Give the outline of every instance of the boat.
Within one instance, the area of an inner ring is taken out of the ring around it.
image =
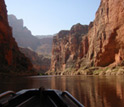
[[[40,89],[24,89],[20,91],[15,93],[14,91],[7,91],[1,94],[0,95],[0,107],[84,107],[84,105],[82,104],[76,99],[67,91],[61,92],[63,91],[51,89],[38,88]]]

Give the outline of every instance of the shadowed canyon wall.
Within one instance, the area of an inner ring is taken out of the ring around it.
[[[8,17],[9,23],[12,28],[13,33],[13,37],[14,37],[19,46],[20,48],[21,46],[20,51],[25,54],[24,55],[30,59],[33,65],[33,68],[39,73],[43,73],[47,71],[50,67],[50,60],[52,45],[53,36],[52,35],[46,36],[33,36],[30,30],[27,30],[29,29],[25,27],[22,19],[17,19],[16,16],[12,15],[8,15]]]
[[[20,48],[20,51],[26,55],[26,57],[28,57],[31,61],[33,65],[33,67],[35,70],[36,71],[38,72],[36,73],[43,74],[47,71],[49,70],[50,66],[51,59],[42,55],[39,55],[35,52],[29,49],[25,48]]]
[[[8,19],[9,23],[12,28],[13,34],[13,36],[20,47],[28,48],[32,48],[30,49],[34,50],[38,47],[36,46],[40,44],[37,38],[33,36],[31,32],[28,28],[24,26],[24,23],[22,19],[17,19],[16,16],[12,15],[8,15]]]
[[[32,70],[32,65],[28,58],[27,58],[20,52],[18,47],[13,37],[12,36],[12,30],[8,23],[8,20],[6,6],[4,0],[0,0],[0,72],[8,72],[12,71],[10,72],[17,71],[28,71]]]
[[[52,44],[53,37],[52,35],[40,36],[36,36],[32,35],[31,31],[26,27],[25,28],[23,19],[17,19],[16,16],[12,15],[8,15],[8,19],[9,23],[12,28],[13,36],[18,44],[20,46],[18,47],[28,48],[32,50],[41,55],[47,55],[51,56]]]
[[[124,14],[124,2],[121,0],[101,0],[101,3],[97,12],[96,13],[95,20],[88,25],[90,26],[85,26],[78,24],[72,27],[73,28],[69,31],[63,31],[59,32],[57,36],[54,37],[53,43],[52,54],[51,71],[57,71],[55,72],[67,70],[70,71],[76,71],[82,67],[90,67],[95,66],[95,67],[99,66],[100,67],[115,66],[119,65],[123,66],[124,64]]]

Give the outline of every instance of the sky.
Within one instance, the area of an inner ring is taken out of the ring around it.
[[[82,25],[88,24],[95,19],[95,14],[100,4],[100,0],[5,0],[7,6],[8,14],[13,14],[19,19],[23,19],[24,21],[24,26],[26,26],[31,31],[33,35],[46,35],[55,34],[59,32],[61,30],[70,30],[71,27],[75,24],[79,23],[84,24]]]

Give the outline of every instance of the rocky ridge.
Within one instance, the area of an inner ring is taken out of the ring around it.
[[[25,71],[30,72],[32,69],[32,65],[28,58],[26,57],[25,56],[25,55],[20,52],[18,47],[16,43],[14,38],[12,36],[12,30],[8,23],[8,20],[6,6],[4,0],[0,0],[0,72],[5,72],[3,73],[12,72],[20,72],[20,73]]]
[[[52,42],[53,38],[52,35],[40,36],[33,36],[30,30],[24,26],[24,23],[22,19],[17,19],[16,16],[12,15],[8,15],[9,23],[12,28],[13,32],[13,36],[18,44],[20,48],[20,51],[26,55],[24,56],[27,56],[31,61],[33,65],[33,67],[35,70],[36,71],[40,74],[42,74],[46,72],[50,67],[50,60],[51,60],[50,58],[51,54]]]
[[[53,39],[52,35],[40,36],[36,36],[32,35],[31,31],[26,27],[24,25],[23,19],[17,19],[16,16],[15,16],[11,14],[12,15],[8,15],[8,17],[9,23],[13,30],[12,29],[13,33],[13,36],[18,44],[20,46],[18,47],[28,48],[32,50],[41,55],[51,55],[52,45],[52,39]]]
[[[40,44],[37,38],[34,37],[31,32],[28,28],[24,26],[24,23],[22,19],[17,19],[16,16],[12,15],[8,15],[8,19],[9,23],[12,28],[13,32],[13,36],[18,44],[20,48],[21,47],[27,48],[28,47],[32,49],[33,50],[34,50],[38,47],[36,46]]]
[[[88,45],[87,42],[87,37],[86,39],[85,34],[87,34],[88,30],[88,26],[86,25],[77,24],[73,26],[70,31],[61,31],[56,35],[58,36],[54,36],[53,41],[52,55],[51,62],[51,71],[61,71],[59,72],[69,69],[76,67],[75,68],[79,66],[78,64],[80,60],[85,54],[88,50],[86,49]],[[87,45],[84,47],[82,47],[82,44]],[[85,40],[83,43],[80,41]]]
[[[52,58],[51,72],[49,73],[58,74],[93,74],[94,72],[98,72],[95,74],[104,74],[104,76],[108,72],[111,74],[113,73],[109,72],[116,68],[118,68],[112,75],[116,75],[118,72],[122,72],[118,74],[124,74],[124,68],[123,70],[124,60],[124,17],[124,2],[121,0],[101,0],[101,3],[97,12],[96,13],[95,20],[89,24],[88,30],[88,34],[87,31],[83,33],[84,29],[79,29],[80,25],[74,27],[69,31],[63,31],[59,32],[57,36],[55,36],[53,41]]]

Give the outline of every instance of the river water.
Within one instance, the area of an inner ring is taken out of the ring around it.
[[[66,90],[68,91],[86,107],[124,107],[124,76],[33,76],[29,77],[20,77],[22,78],[16,77],[0,77],[0,93],[5,91],[10,90],[18,91],[22,89],[36,88],[40,88],[42,86],[45,88],[52,89],[56,89],[64,91]]]

